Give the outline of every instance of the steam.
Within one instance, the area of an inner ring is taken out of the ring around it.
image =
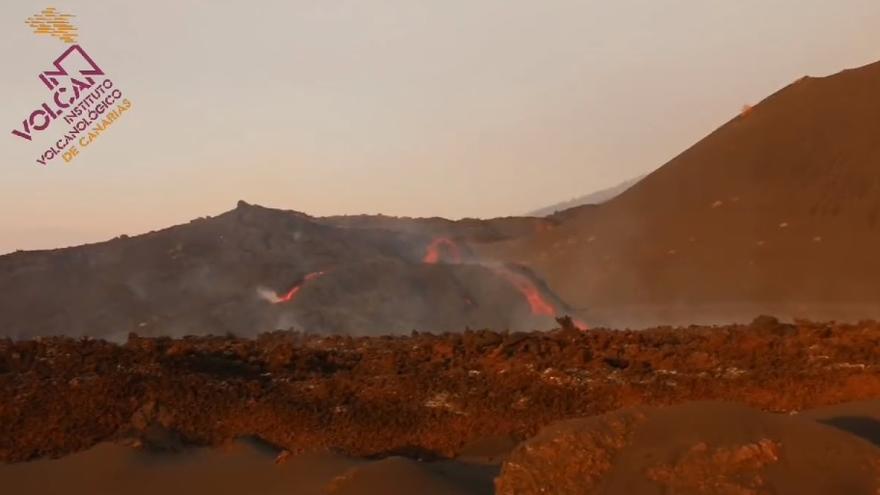
[[[270,303],[275,304],[280,303],[281,299],[275,292],[268,288],[260,286],[261,287],[257,287],[256,292],[260,299]]]

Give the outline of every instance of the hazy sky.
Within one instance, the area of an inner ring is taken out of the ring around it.
[[[314,214],[375,213],[416,216],[481,217],[517,214],[609,186],[658,167],[736,114],[745,103],[755,102],[804,75],[825,75],[880,59],[880,0],[555,0],[198,1],[60,1],[45,5],[23,0],[4,0],[0,6],[0,56],[3,60],[0,151],[3,173],[0,188],[0,252],[61,246],[103,240],[122,233],[135,234],[231,209],[237,199]],[[68,165],[58,158],[44,168],[34,161],[69,125],[54,124],[40,142],[27,143],[9,133],[49,95],[35,76],[67,47],[60,40],[32,34],[24,19],[50,5],[75,15],[81,44],[133,103],[129,111]]]

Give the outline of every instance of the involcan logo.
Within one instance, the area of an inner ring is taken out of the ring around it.
[[[54,7],[49,7],[28,18],[25,23],[38,35],[55,37],[69,46],[51,63],[51,67],[39,74],[37,78],[49,92],[47,98],[22,120],[21,124],[11,130],[11,134],[25,142],[32,142],[51,129],[56,122],[64,122],[64,133],[53,141],[49,141],[48,146],[35,161],[40,165],[45,165],[60,156],[65,162],[69,162],[79,155],[80,151],[90,146],[131,108],[131,102],[122,91],[77,41],[78,29],[70,22],[74,15],[58,12]]]

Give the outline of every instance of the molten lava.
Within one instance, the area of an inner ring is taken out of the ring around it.
[[[318,278],[324,275],[326,273],[323,271],[319,271],[317,272],[313,272],[306,275],[301,282],[296,285],[285,294],[282,296],[278,296],[278,299],[273,303],[277,304],[284,303],[292,301],[295,297],[300,291],[305,284]]]
[[[533,315],[555,317],[558,313],[554,305],[546,300],[539,289],[530,278],[509,268],[508,267],[489,267],[498,275],[509,283],[521,293],[528,304]],[[449,238],[443,237],[437,237],[427,246],[423,262],[429,264],[436,264],[442,260],[451,264],[461,263],[461,253],[457,244]],[[588,328],[586,324],[579,320],[574,320],[574,324],[579,328],[584,330]],[[550,224],[538,223],[539,230],[550,228]],[[465,298],[466,304],[470,306],[475,305],[471,299]]]
[[[461,263],[461,256],[459,248],[455,242],[445,237],[440,237],[434,239],[428,246],[426,249],[426,253],[423,259],[423,263],[434,264],[439,262],[441,258],[441,254],[446,253],[449,262],[454,263]]]
[[[531,313],[535,315],[554,316],[557,314],[555,307],[544,299],[539,290],[530,279],[523,275],[512,271],[507,268],[495,268],[495,272],[506,280],[524,296],[530,307]]]

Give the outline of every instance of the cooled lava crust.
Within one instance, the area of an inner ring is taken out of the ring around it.
[[[441,335],[420,334],[392,337],[330,337],[287,332],[264,333],[254,340],[229,337],[142,338],[132,334],[124,345],[95,340],[56,337],[22,341],[0,340],[0,461],[11,462],[62,456],[106,441],[160,429],[189,444],[216,445],[239,436],[254,435],[294,453],[330,450],[355,456],[407,455],[426,459],[456,456],[467,443],[490,435],[525,439],[553,421],[602,413],[623,407],[670,404],[707,399],[741,402],[767,411],[791,411],[880,396],[880,323],[870,321],[857,324],[783,323],[763,316],[748,325],[713,327],[663,328],[635,331],[561,329],[545,333],[510,333],[485,330]]]

